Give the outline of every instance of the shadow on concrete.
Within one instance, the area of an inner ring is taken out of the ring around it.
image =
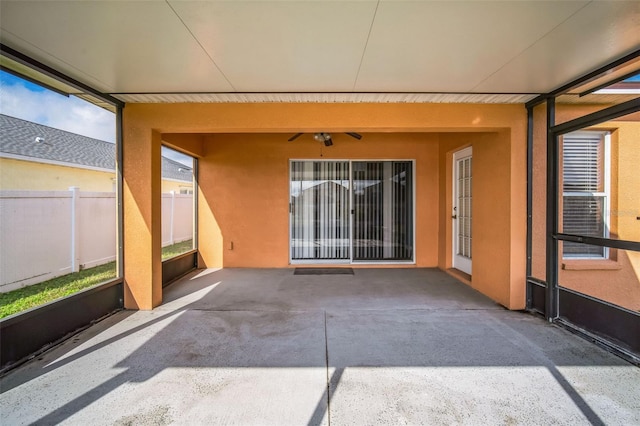
[[[390,420],[388,410],[414,421],[434,413],[428,402],[434,395],[461,404],[476,421],[497,414],[492,422],[505,420],[506,413],[541,411],[540,422],[555,420],[552,411],[562,419],[585,419],[593,424],[604,424],[599,414],[582,395],[588,387],[583,377],[578,391],[575,378],[566,378],[562,367],[609,368],[631,367],[625,362],[580,339],[531,315],[506,311],[472,289],[437,270],[357,270],[354,276],[293,276],[293,270],[226,270],[197,272],[167,288],[164,305],[151,312],[125,312],[80,334],[78,338],[2,379],[3,404],[18,404],[27,393],[39,390],[41,397],[51,399],[24,409],[13,409],[3,421],[10,423],[14,416],[40,424],[56,424],[66,420],[85,421],[125,418],[129,421],[163,423],[156,413],[175,413],[182,422],[323,424],[335,418],[337,422],[375,423]],[[563,400],[570,405],[563,414],[534,404],[562,404]],[[163,408],[135,417],[123,415],[159,405]],[[41,389],[68,386],[68,394]],[[444,421],[450,413],[440,413],[431,420]],[[600,392],[608,392],[604,385],[594,382]],[[411,407],[398,407],[407,402]]]

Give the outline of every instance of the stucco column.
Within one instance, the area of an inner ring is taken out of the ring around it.
[[[147,310],[159,305],[162,301],[161,227],[161,136],[159,132],[143,127],[136,126],[135,121],[128,119],[125,108],[124,125],[123,157],[124,259],[125,308]]]

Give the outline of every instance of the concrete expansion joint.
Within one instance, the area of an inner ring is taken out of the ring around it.
[[[326,381],[326,396],[327,412],[327,422],[329,426],[331,425],[331,408],[330,404],[331,396],[331,384],[329,372],[329,354],[328,343],[327,320],[327,313],[324,309],[324,326],[325,348],[325,359]]]
[[[407,285],[406,270],[387,271],[385,286],[373,286],[365,280],[344,284],[327,277],[323,284],[301,288],[298,284],[269,278],[282,272],[267,270],[255,272],[253,281],[247,279],[245,270],[233,270],[166,288],[165,304],[153,311],[121,312],[0,379],[0,425],[8,424],[277,424],[323,425],[332,424],[449,424],[453,423],[620,424],[640,424],[636,392],[640,371],[555,324],[551,326],[537,316],[507,310],[452,278],[445,287],[429,281],[445,275],[440,271],[419,271],[425,282],[418,287]],[[211,282],[225,283],[213,291]]]
[[[446,307],[417,308],[404,308],[400,307],[392,308],[360,308],[338,309],[334,310],[337,312],[393,312],[427,312],[450,311],[485,311],[489,312],[502,311],[509,311],[499,306],[498,307],[486,308],[468,308]]]
[[[400,307],[392,308],[337,308],[332,310],[322,309],[235,309],[213,308],[188,308],[184,310],[208,312],[253,312],[276,313],[322,313],[330,315],[337,312],[393,312],[397,311],[408,312],[426,312],[449,311],[485,311],[489,312],[500,311],[509,311],[499,306],[490,308],[463,308],[449,307],[427,308],[404,308]]]
[[[266,309],[230,309],[208,308],[190,308],[186,309],[191,311],[214,312],[242,312],[240,313],[249,312],[253,312],[276,313],[314,313],[325,312],[322,310],[298,310]]]
[[[449,307],[427,308],[404,308],[400,307],[390,308],[337,308],[332,310],[322,309],[235,309],[213,308],[190,308],[184,309],[189,311],[210,312],[234,312],[243,313],[247,312],[262,313],[289,313],[293,314],[322,313],[330,316],[338,312],[349,313],[366,312],[370,313],[381,312],[379,313],[394,312],[442,312],[453,311],[486,312],[509,311],[499,306],[488,308],[463,308]]]

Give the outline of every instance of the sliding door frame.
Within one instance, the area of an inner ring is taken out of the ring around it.
[[[302,264],[347,265],[351,263],[352,251],[351,237],[353,220],[351,191],[352,187],[352,161],[343,159],[289,159],[288,183],[289,187],[289,227],[288,225],[289,233],[288,241],[289,249],[289,264]],[[292,199],[292,186],[291,184],[293,175],[292,164],[295,162],[333,162],[337,163],[342,162],[348,164],[349,192],[348,200],[349,204],[348,209],[349,213],[348,217],[349,223],[348,228],[350,233],[349,238],[349,259],[293,259],[293,249],[292,244],[293,230]]]
[[[401,264],[412,265],[416,265],[416,160],[397,158],[392,159],[386,158],[382,159],[376,158],[359,158],[345,159],[341,158],[321,159],[304,159],[293,158],[289,159],[288,172],[289,198],[288,202],[291,203],[292,197],[291,189],[292,167],[292,162],[347,162],[349,166],[349,229],[350,233],[349,238],[349,259],[345,260],[302,259],[292,260],[292,215],[289,209],[289,244],[289,264],[295,265],[304,264],[343,265],[347,264],[356,265],[396,265]],[[412,166],[412,224],[412,260],[391,260],[369,261],[371,260],[357,261],[353,260],[354,211],[353,188],[353,162],[410,162]]]

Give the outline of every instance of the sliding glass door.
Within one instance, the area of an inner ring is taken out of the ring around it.
[[[354,213],[353,234],[353,261],[409,261],[413,259],[413,189],[412,162],[408,161],[361,161],[352,163],[353,171],[353,209]]]
[[[291,161],[290,190],[291,236],[290,243],[291,261],[295,263],[314,262],[331,263],[357,261],[375,262],[380,261],[413,261],[414,254],[413,217],[413,161]]]
[[[301,260],[348,261],[350,257],[349,186],[349,162],[343,161],[291,161],[290,194],[291,232],[291,261]]]

